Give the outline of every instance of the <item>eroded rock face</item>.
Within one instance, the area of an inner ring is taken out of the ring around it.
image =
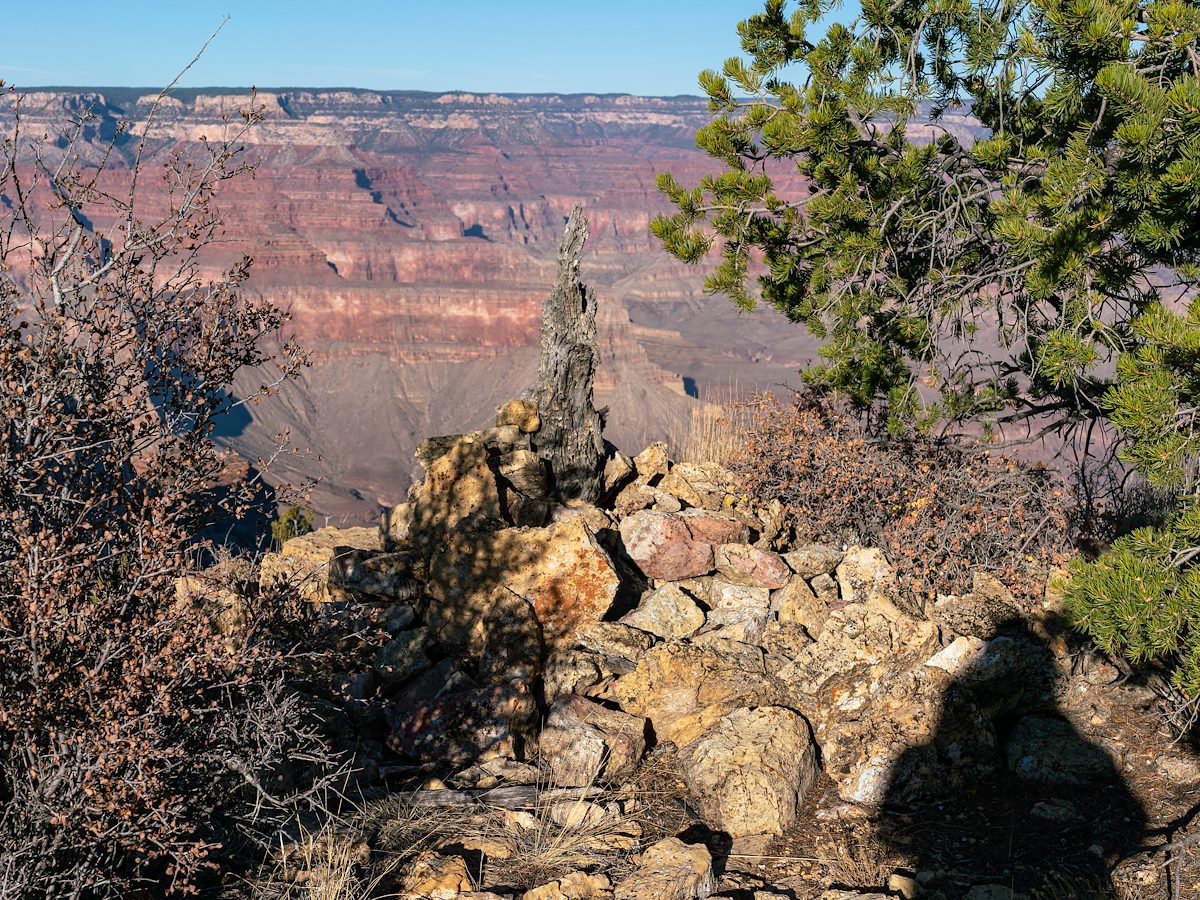
[[[800,577],[796,577],[788,585],[771,593],[770,606],[772,611],[776,613],[780,623],[793,623],[802,626],[814,640],[819,637],[830,615],[829,606],[817,597],[810,586]]]
[[[458,534],[431,560],[429,592],[433,599],[429,616],[441,639],[453,646],[467,646],[474,623],[482,619],[491,605],[494,591],[510,591],[530,602],[542,627],[548,651],[570,641],[579,625],[599,621],[612,606],[620,581],[612,560],[583,521],[573,518],[541,528],[509,528],[481,534]]]
[[[452,900],[473,889],[473,884],[465,863],[461,857],[453,856],[443,856],[427,851],[415,861],[404,881],[403,887],[406,894],[417,897],[424,897],[433,900]]]
[[[659,490],[673,496],[682,504],[692,507],[703,507],[705,502],[703,497],[680,472],[673,470],[661,478],[657,486]]]
[[[688,845],[676,838],[669,838],[653,845],[646,850],[636,870],[627,878],[618,884],[615,890],[615,900],[701,900],[708,897],[714,887],[711,853],[701,844]]]
[[[608,708],[578,695],[568,695],[557,700],[551,708],[539,740],[540,753],[552,770],[555,783],[561,786],[584,786],[603,781],[615,781],[633,775],[646,749],[646,719]]]
[[[818,777],[817,750],[808,723],[791,709],[769,707],[736,710],[722,717],[709,731],[680,751],[680,765],[690,793],[697,800],[707,825],[735,837],[764,834],[781,835],[795,822],[799,808]]]
[[[373,550],[342,548],[330,559],[328,578],[331,596],[340,599],[346,594],[363,594],[394,601],[411,601],[422,592],[425,571],[424,560],[413,552],[380,553]]]
[[[1004,597],[972,592],[964,596],[946,595],[939,596],[931,612],[933,619],[947,631],[953,634],[987,640],[993,637],[1003,624],[1018,618],[1018,610],[1011,596]]]
[[[376,665],[378,674],[385,686],[398,684],[430,667],[430,663],[425,651],[429,641],[429,629],[423,627],[408,631],[403,631],[378,650]]]
[[[664,476],[669,472],[670,462],[666,442],[656,441],[647,446],[633,458],[633,465],[639,480],[644,483],[648,483],[657,476]]]
[[[679,745],[690,743],[727,713],[738,707],[756,705],[767,689],[762,651],[752,646],[731,642],[713,647],[687,642],[669,642],[652,647],[641,656],[634,671],[618,679],[612,689],[623,710],[649,718],[658,741],[669,740]]]
[[[705,624],[705,614],[692,598],[675,584],[664,584],[646,595],[637,608],[622,617],[621,622],[668,640],[683,638],[694,633]]]
[[[908,601],[903,599],[898,582],[882,551],[877,548],[851,547],[845,553],[842,562],[836,567],[836,576],[842,601],[846,604],[863,603],[879,607],[894,606],[907,613],[914,613],[913,609],[906,608]]]
[[[499,427],[514,425],[523,433],[533,433],[539,429],[541,424],[536,403],[532,400],[514,399],[503,404],[497,409],[496,424]]]
[[[928,660],[927,664],[947,671],[960,684],[970,689],[989,718],[1021,708],[1032,710],[1044,709],[1053,705],[1054,684],[1057,672],[1052,654],[1042,645],[1019,635],[1001,635],[987,641],[974,637],[958,637]]]
[[[754,645],[760,645],[770,614],[770,596],[768,590],[764,587],[731,583],[720,579],[714,579],[709,588],[708,595],[710,610],[707,616],[706,630],[719,629],[722,637]]]
[[[917,665],[923,662],[939,649],[938,633],[935,624],[906,616],[889,603],[881,605],[856,603],[831,612],[816,642],[802,651],[792,664],[775,674],[784,702],[799,709],[817,729],[833,697],[833,680],[865,666],[874,666],[887,660],[897,664]]]
[[[380,551],[381,545],[378,529],[369,528],[347,528],[327,527],[287,540],[278,553],[268,553],[261,562],[259,572],[259,583],[265,590],[277,582],[285,582],[298,588],[302,596],[317,602],[331,600],[331,565],[337,557],[356,551]]]
[[[590,875],[582,871],[571,873],[525,892],[520,900],[603,900],[612,896],[610,879],[603,875]]]
[[[238,582],[245,580],[242,573],[231,571],[229,567],[219,565],[210,570],[197,572],[177,578],[174,583],[175,593],[175,610],[181,614],[207,615],[219,635],[231,637],[242,634],[249,620],[251,610],[246,598],[238,587]],[[247,566],[246,579],[251,574]]]
[[[489,465],[488,449],[483,441],[465,437],[456,441],[447,451],[429,462],[425,480],[412,488],[404,511],[408,520],[404,528],[410,540],[416,542],[423,548],[434,546],[464,520],[478,526],[488,522],[502,522],[501,501],[495,475]]]
[[[826,575],[835,571],[845,555],[844,551],[835,547],[818,544],[807,544],[782,554],[784,560],[795,574],[803,579],[811,579],[819,575]]]

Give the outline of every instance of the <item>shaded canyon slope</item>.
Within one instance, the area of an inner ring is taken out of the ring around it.
[[[695,132],[707,119],[706,101],[690,97],[437,94],[332,90],[229,91],[204,89],[174,92],[160,108],[154,130],[164,147],[213,135],[250,103],[263,104],[266,120],[248,135],[257,175],[228,185],[219,198],[229,241],[217,255],[254,257],[251,288],[293,312],[292,329],[312,352],[313,368],[225,429],[224,439],[249,460],[268,455],[282,429],[304,453],[277,461],[271,475],[294,482],[320,477],[312,504],[340,523],[373,520],[378,506],[402,500],[415,469],[412,450],[421,437],[485,426],[498,403],[522,392],[535,378],[540,305],[551,287],[558,240],[572,203],[582,203],[592,227],[581,274],[599,293],[602,364],[598,379],[598,404],[611,406],[608,438],[632,453],[649,440],[681,436],[697,402],[715,402],[760,386],[797,382],[796,371],[814,357],[814,342],[771,310],[740,316],[727,300],[702,293],[703,268],[690,270],[665,256],[647,225],[666,205],[654,188],[655,173],[668,170],[689,184],[718,167],[692,145]],[[71,111],[91,107],[99,116],[91,137],[97,152],[121,120],[138,129],[150,113],[154,94],[131,89],[61,90],[30,91],[23,104],[27,129],[54,130]],[[787,190],[803,190],[798,176]]]

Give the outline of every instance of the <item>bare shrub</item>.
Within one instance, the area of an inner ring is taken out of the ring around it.
[[[764,502],[779,498],[798,540],[873,545],[882,549],[908,589],[918,596],[970,591],[973,569],[987,569],[1019,595],[1031,596],[1043,589],[1048,568],[1059,563],[1068,545],[1064,493],[1052,471],[991,453],[984,447],[918,436],[879,439],[869,436],[857,418],[837,406],[802,394],[788,405],[765,393],[743,404],[739,419],[744,440],[731,465],[754,497]]]
[[[250,262],[243,258],[212,273],[222,225],[214,203],[222,184],[249,172],[241,140],[262,114],[250,108],[198,144],[177,145],[153,138],[151,117],[139,135],[121,126],[107,146],[86,140],[95,124],[87,111],[77,113],[61,135],[25,134],[21,95],[0,87],[0,396],[0,898],[117,897],[149,885],[153,894],[192,891],[217,858],[247,840],[260,842],[295,811],[321,802],[312,778],[333,764],[317,725],[290,684],[293,672],[286,635],[306,612],[283,596],[254,598],[233,637],[175,598],[175,582],[197,554],[195,535],[221,517],[234,521],[248,512],[254,485],[227,480],[230,459],[210,439],[218,417],[299,371],[304,357],[278,336],[287,316],[241,291]],[[231,392],[233,377],[244,368],[262,372],[263,389],[239,400]]]

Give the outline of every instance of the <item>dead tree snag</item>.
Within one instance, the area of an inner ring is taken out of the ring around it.
[[[593,378],[598,359],[596,335],[596,295],[579,280],[580,255],[588,235],[588,222],[577,204],[570,214],[559,251],[559,269],[554,289],[543,305],[540,338],[540,365],[535,395],[542,424],[534,442],[537,453],[549,465],[553,480],[553,493],[559,500],[578,499],[594,503],[600,495],[604,454],[603,438],[604,412],[593,406]]]

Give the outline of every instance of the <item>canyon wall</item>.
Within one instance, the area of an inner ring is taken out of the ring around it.
[[[650,440],[681,435],[695,405],[763,386],[797,382],[796,370],[813,358],[814,346],[801,329],[769,310],[741,316],[725,299],[706,296],[701,287],[703,268],[689,269],[668,258],[648,231],[649,220],[668,206],[653,187],[656,173],[669,170],[687,184],[718,167],[692,145],[695,132],[708,118],[706,101],[691,97],[434,94],[342,90],[178,90],[154,108],[155,93],[128,89],[32,90],[22,100],[26,131],[56,133],[70,115],[90,108],[96,116],[86,135],[97,156],[125,121],[109,176],[119,180],[134,141],[151,116],[156,153],[236,127],[241,109],[261,105],[266,119],[247,134],[248,152],[257,162],[256,176],[229,183],[218,196],[229,242],[218,247],[214,264],[244,253],[254,258],[250,288],[293,312],[292,329],[312,352],[313,368],[225,429],[222,438],[249,460],[269,454],[284,427],[302,453],[275,463],[272,477],[293,482],[320,477],[312,505],[338,523],[372,519],[378,506],[401,500],[415,468],[411,450],[422,436],[480,428],[502,400],[516,395],[534,379],[540,306],[552,283],[558,239],[572,204],[582,202],[592,228],[581,274],[599,292],[602,357],[597,403],[612,406],[608,435],[619,446],[635,451]],[[787,191],[803,190],[800,178],[784,176]]]

